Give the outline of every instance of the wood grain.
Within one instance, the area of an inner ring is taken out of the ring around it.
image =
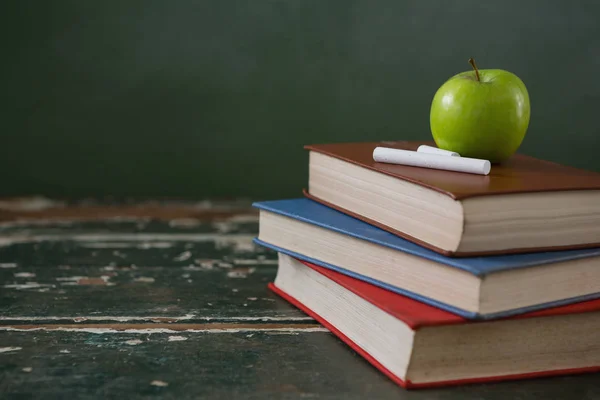
[[[265,286],[276,277],[276,254],[254,246],[251,241],[258,229],[256,214],[243,203],[203,203],[203,214],[172,210],[182,205],[165,204],[152,208],[136,205],[74,205],[48,202],[44,208],[33,211],[29,200],[13,200],[8,208],[4,201],[4,221],[0,223],[0,398],[146,398],[150,396],[179,399],[213,398],[257,399],[270,398],[293,399],[317,398],[322,399],[416,399],[600,398],[600,384],[596,375],[408,392],[397,387],[309,317],[273,295]],[[194,206],[186,205],[182,208],[189,211]]]

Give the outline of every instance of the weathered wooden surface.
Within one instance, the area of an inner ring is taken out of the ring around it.
[[[224,398],[286,398],[479,399],[600,398],[600,380],[597,374],[590,375],[408,392],[396,386],[311,319],[268,292],[265,284],[273,279],[276,271],[275,254],[253,246],[251,241],[257,231],[256,214],[243,202],[164,205],[153,203],[123,205],[118,207],[95,204],[72,206],[40,201],[0,202],[0,398]]]
[[[150,395],[161,395],[168,398],[262,399],[266,398],[289,399],[484,399],[599,399],[600,390],[592,378],[572,377],[488,385],[480,385],[410,392],[397,387],[329,334],[321,332],[295,332],[257,331],[230,333],[204,332],[94,334],[75,330],[66,332],[7,332],[1,335],[3,343],[22,349],[2,354],[0,391],[7,397],[38,398],[140,398]]]
[[[71,213],[79,218],[96,218],[96,213],[103,215],[112,210],[111,219],[85,222],[67,219],[68,209],[58,209],[60,220],[6,221],[0,224],[0,279],[2,283],[0,301],[3,323],[72,323],[74,319],[79,322],[145,322],[159,321],[197,323],[212,321],[247,321],[268,318],[278,321],[311,319],[279,301],[264,288],[276,271],[275,255],[253,245],[252,240],[257,230],[257,215],[246,205],[228,208],[216,205],[210,213],[205,208],[201,219],[186,215],[183,211],[147,210],[148,216],[130,215],[132,209],[123,208],[122,215],[114,208],[99,211],[97,206],[89,216],[79,211]]]

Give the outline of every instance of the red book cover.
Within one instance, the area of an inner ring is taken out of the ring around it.
[[[456,315],[419,302],[410,298],[383,289],[334,271],[306,262],[298,260],[306,265],[405,323],[413,330],[417,330],[423,327],[456,324],[470,324],[483,323],[478,321],[470,321]],[[402,380],[383,366],[374,358],[332,325],[294,298],[271,283],[268,288],[316,320],[338,337],[375,367],[403,388],[420,388],[455,385],[471,383],[500,381],[522,379],[537,377],[585,373],[600,371],[600,366],[583,368],[542,371],[533,373],[509,375],[420,384]],[[583,302],[532,312],[503,319],[519,319],[581,313],[596,312],[600,311],[600,299]]]

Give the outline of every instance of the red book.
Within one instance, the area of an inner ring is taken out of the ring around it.
[[[597,334],[600,330],[600,299],[534,312],[510,318],[479,322],[467,320],[455,315],[331,270],[298,260],[280,253],[276,281],[268,286],[276,293],[318,321],[396,383],[405,388],[417,388],[581,373],[600,371],[600,345]]]

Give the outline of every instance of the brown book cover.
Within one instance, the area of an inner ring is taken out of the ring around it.
[[[304,149],[328,155],[388,175],[420,185],[447,195],[456,200],[464,199],[469,197],[516,193],[535,192],[600,189],[600,173],[590,172],[519,154],[515,155],[504,163],[492,165],[491,173],[487,176],[456,172],[374,162],[373,151],[376,147],[384,147],[415,151],[422,144],[436,146],[430,142],[416,142],[398,141],[390,142],[344,143],[308,145]]]
[[[431,142],[391,141],[373,142],[317,144],[304,146],[306,150],[317,152],[375,171],[431,189],[458,200],[479,196],[488,196],[519,193],[588,190],[600,190],[600,173],[578,169],[520,154],[516,154],[502,164],[493,164],[489,176],[375,162],[373,158],[373,150],[377,147],[384,147],[415,151],[422,144],[436,146]],[[357,214],[315,197],[305,190],[305,196],[360,219],[438,252],[450,256],[459,254],[442,250],[422,241]],[[591,247],[597,247],[598,243],[577,246],[542,248],[507,251],[510,252],[526,252]],[[467,254],[462,252],[459,256],[466,256],[497,253],[496,252]]]

